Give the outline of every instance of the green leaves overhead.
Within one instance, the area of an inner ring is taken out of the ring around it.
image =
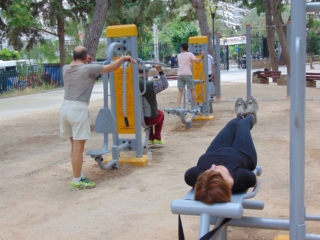
[[[170,42],[177,43],[188,42],[188,38],[192,36],[197,36],[199,35],[199,31],[196,25],[192,24],[188,22],[184,22],[180,21],[180,17],[177,17],[174,21],[170,22],[164,26],[159,34],[159,41],[164,42]]]
[[[162,0],[145,0],[129,1],[121,0],[117,1],[113,0],[114,1],[110,1],[110,4],[107,15],[107,25],[111,26],[112,25],[135,24],[138,29],[138,36],[140,41],[146,41],[151,40],[152,36],[152,26],[154,22],[160,16],[166,12],[166,6]]]

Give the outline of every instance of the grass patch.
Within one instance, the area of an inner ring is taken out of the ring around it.
[[[0,99],[13,97],[26,95],[38,93],[47,91],[51,91],[55,89],[57,89],[58,88],[52,85],[47,85],[43,84],[42,86],[28,87],[24,88],[26,89],[20,90],[16,89],[2,93],[0,95]]]
[[[51,91],[56,89],[60,89],[60,87],[56,87],[53,85],[47,84],[42,84],[41,86],[29,87],[24,88],[23,90],[19,89],[15,89],[2,93],[0,93],[0,99],[13,97],[26,95],[38,93],[42,92]],[[103,81],[104,80],[100,77],[98,77],[95,82],[96,83],[102,83]]]

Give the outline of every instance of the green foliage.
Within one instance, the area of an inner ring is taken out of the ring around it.
[[[112,0],[106,18],[107,25],[112,25],[135,24],[138,29],[138,39],[139,43],[144,42],[150,42],[152,39],[152,26],[156,18],[164,14],[166,10],[166,6],[162,0],[138,0],[131,3],[133,1],[119,0]]]
[[[306,48],[307,54],[313,53],[311,54],[315,55],[319,55],[320,53],[320,37],[317,29],[315,28],[308,30],[307,39],[307,43]]]
[[[0,51],[0,60],[15,60],[19,59],[19,53],[15,51],[10,51],[9,49],[5,48],[1,50]]]
[[[59,49],[58,40],[54,41],[45,41],[42,43],[38,43],[30,50],[25,49],[20,52],[20,56],[25,56],[29,59],[36,59],[38,63],[44,63],[42,62],[53,63],[59,63]]]
[[[106,59],[107,48],[107,44],[105,44],[99,43],[97,52],[96,59]]]
[[[197,27],[193,24],[186,22],[182,22],[178,16],[174,21],[170,22],[164,26],[163,27],[161,31],[159,33],[159,42],[164,42],[177,43],[188,42],[188,38],[192,36],[197,36],[199,35],[199,31]]]

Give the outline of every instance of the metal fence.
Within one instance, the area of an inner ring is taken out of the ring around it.
[[[138,57],[146,61],[147,60],[154,60],[155,58],[155,50],[157,47],[159,54],[159,61],[163,62],[164,63],[169,64],[170,59],[172,55],[177,55],[180,51],[180,43],[160,43],[156,45],[154,44],[146,44],[139,46],[138,47]]]
[[[44,84],[49,85],[56,87],[62,86],[61,68],[59,64],[40,64],[42,65],[31,66],[33,67],[23,66],[17,66],[4,68],[0,69],[0,94],[6,92],[14,90],[22,90],[28,87],[33,87],[40,86]]]

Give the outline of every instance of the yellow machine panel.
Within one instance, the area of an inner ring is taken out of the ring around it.
[[[108,26],[106,29],[106,37],[109,38],[126,37],[137,36],[137,29],[136,25],[132,24],[127,24],[129,25],[124,25]]]
[[[114,71],[115,94],[116,116],[117,126],[119,134],[135,134],[135,128],[134,105],[134,89],[132,73],[132,65],[130,64],[126,69],[126,86],[127,84],[126,91],[126,112],[129,124],[129,126],[127,127],[124,120],[123,109],[123,68],[121,67]]]
[[[206,36],[198,36],[194,37],[189,37],[188,42],[190,44],[207,44],[208,42],[208,37]]]
[[[193,79],[196,80],[202,80],[205,82],[198,84],[200,83],[195,84],[195,88],[197,100],[197,102],[201,103],[205,102],[206,96],[206,88],[205,79],[205,75],[204,68],[202,60],[200,63],[193,63]],[[196,56],[196,58],[200,58],[200,56]]]

